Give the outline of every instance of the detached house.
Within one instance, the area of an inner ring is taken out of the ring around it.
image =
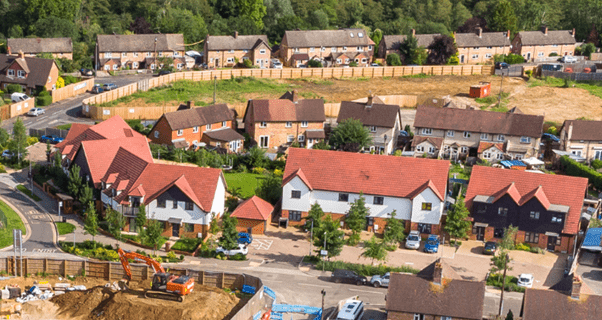
[[[402,43],[406,40],[407,36],[405,35],[384,35],[379,45],[378,50],[378,57],[384,59],[388,55],[392,53],[400,54],[399,48]],[[440,34],[418,34],[417,36],[414,29],[411,30],[412,35],[416,38],[418,47],[428,48],[434,41],[435,37],[442,35]]]
[[[264,68],[270,67],[271,49],[266,35],[239,35],[235,31],[233,36],[213,36],[207,35],[204,46],[204,62],[210,67],[220,68],[223,67],[233,67],[238,62],[242,63],[246,60],[250,60],[253,66]]]
[[[501,169],[482,166],[474,166],[471,175],[465,199],[473,219],[472,239],[487,241],[503,238],[504,229],[511,225],[519,228],[516,243],[522,242],[551,251],[573,252],[575,240],[580,228],[580,222],[584,199],[587,193],[588,182],[586,178],[536,173],[515,170]]]
[[[602,160],[602,121],[576,120],[565,120],[560,131],[560,145],[563,150],[573,154],[584,158],[590,162],[594,160]]]
[[[561,56],[568,55],[573,56],[576,44],[575,35],[575,29],[569,30],[561,30],[549,31],[547,26],[543,26],[540,31],[523,31],[518,33],[514,38],[512,42],[512,52],[522,56],[528,62],[549,57],[552,53]]]
[[[23,52],[26,57],[36,57],[37,54],[44,53],[51,53],[54,58],[63,58],[71,60],[73,59],[73,47],[71,38],[13,38],[11,39],[7,39],[7,50],[10,55],[13,52]]]
[[[243,119],[245,130],[260,148],[273,149],[277,149],[282,146],[287,146],[296,141],[302,146],[310,148],[316,143],[325,139],[324,126],[325,119],[324,102],[322,99],[299,99],[297,91],[288,92],[278,99],[266,100],[249,100]]]
[[[391,218],[391,212],[396,211],[396,219],[403,220],[407,230],[418,230],[424,234],[439,233],[446,195],[449,166],[449,161],[399,157],[321,150],[309,150],[294,148],[289,151],[283,179],[283,189],[281,218],[294,225],[302,224],[312,205],[317,202],[324,212],[343,222],[352,203],[363,193],[369,213],[366,219],[367,230],[382,233],[386,225],[386,219]]]
[[[178,111],[166,113],[156,122],[148,136],[153,143],[165,145],[172,145],[177,148],[196,148],[200,146],[213,146],[226,149],[229,152],[238,152],[242,150],[244,137],[238,133],[232,128],[235,121],[233,113],[226,104],[218,104],[209,106],[193,108],[192,101],[188,101],[186,105],[181,105]]]
[[[17,84],[21,86],[26,94],[31,95],[37,90],[43,87],[47,90],[51,91],[56,89],[56,82],[59,76],[59,70],[54,60],[37,58],[25,57],[22,52],[18,55],[0,55],[0,90],[5,92],[8,85],[13,84]]]
[[[337,123],[350,119],[360,120],[363,125],[369,129],[372,139],[372,144],[369,149],[378,153],[390,154],[397,144],[397,140],[401,127],[400,107],[397,105],[388,105],[378,98],[370,95],[365,103],[359,102],[343,101],[340,106]]]
[[[477,28],[476,33],[454,33],[454,36],[458,50],[458,56],[461,64],[470,64],[485,63],[493,60],[493,56],[497,54],[506,54],[510,53],[511,44],[510,41],[510,32],[482,32],[482,28]]]
[[[173,66],[178,69],[182,69],[186,67],[184,39],[182,34],[134,34],[132,35],[97,35],[97,69],[106,71],[115,70],[119,70],[124,68],[137,69],[147,69],[154,70],[162,67],[164,57],[173,59]]]
[[[419,106],[417,110],[414,124],[415,134],[412,144],[416,156],[421,156],[426,153],[429,157],[440,157],[448,159],[459,159],[469,157],[476,157],[493,162],[508,159],[520,159],[537,156],[543,128],[544,116],[522,114],[520,111],[502,113],[498,112],[453,108],[442,108],[423,106]]]
[[[361,67],[369,66],[372,60],[375,45],[363,29],[340,29],[338,30],[307,30],[285,31],[280,48],[280,57],[286,66],[293,67],[298,67],[305,64],[310,60],[314,59],[322,61],[324,66],[334,66],[347,65],[354,61]]]
[[[224,201],[226,186],[221,170],[217,169],[161,164],[155,164],[145,137],[134,131],[118,115],[96,125],[90,126],[78,124],[73,125],[64,141],[56,145],[63,158],[64,169],[69,169],[74,163],[81,167],[81,174],[85,181],[100,190],[101,200],[105,208],[111,208],[123,214],[127,220],[123,231],[136,232],[135,217],[141,204],[145,204],[147,217],[164,223],[163,235],[169,237],[201,237],[206,234],[213,215],[220,216],[224,211]]]

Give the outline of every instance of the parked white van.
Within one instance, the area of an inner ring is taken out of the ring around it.
[[[19,102],[24,101],[30,99],[26,94],[20,93],[15,93],[17,92],[13,93],[12,92],[11,98],[12,102]]]
[[[339,312],[337,316],[336,320],[362,320],[364,313],[364,305],[362,301],[353,299],[348,299],[345,303]]]

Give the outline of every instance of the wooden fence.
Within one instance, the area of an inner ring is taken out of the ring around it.
[[[94,78],[83,80],[83,81],[71,84],[59,89],[53,90],[51,94],[53,103],[62,100],[84,93],[87,91],[91,90],[94,84]]]
[[[30,109],[35,107],[35,98],[31,98],[27,100],[6,105],[0,107],[0,119],[5,120],[27,113]]]
[[[280,69],[238,69],[180,72],[153,78],[148,80],[148,89],[163,86],[178,80],[203,81],[229,79],[237,77],[249,77],[279,79],[316,78],[373,78],[409,76],[418,74],[441,75],[491,75],[494,71],[493,66],[469,65],[461,66],[427,66],[405,67],[377,67],[355,68],[318,68],[298,69],[294,68]],[[133,94],[139,90],[139,83],[135,83],[93,96],[82,101],[84,115],[93,119],[104,120],[118,114],[125,119],[157,119],[165,112],[174,111],[178,106],[147,107],[141,106],[125,107],[119,110],[112,110],[117,108],[108,107],[98,108],[98,105],[116,100]],[[139,107],[149,110],[142,111]]]

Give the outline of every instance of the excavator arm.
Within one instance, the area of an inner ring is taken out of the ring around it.
[[[144,256],[140,254],[131,252],[127,252],[118,247],[117,251],[120,257],[121,263],[128,279],[132,281],[132,276],[130,263],[129,263],[128,259],[131,259],[135,261],[144,263],[152,267],[155,273],[166,273],[162,266],[158,262],[153,259],[149,257]]]

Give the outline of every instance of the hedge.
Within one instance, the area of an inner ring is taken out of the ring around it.
[[[36,100],[37,106],[47,106],[51,104],[52,102],[52,96],[38,96]]]
[[[602,175],[594,169],[586,165],[579,163],[575,160],[571,159],[567,156],[560,157],[561,170],[570,176],[583,177],[588,179],[590,184],[591,184],[598,190],[602,190]]]
[[[393,272],[418,273],[420,270],[412,268],[407,266],[393,267],[385,266],[381,264],[376,266],[343,262],[344,261],[325,261],[321,260],[316,263],[316,269],[319,270],[323,268],[326,271],[333,271],[336,269],[344,269],[354,271],[359,275],[368,277],[375,275],[380,275],[384,274],[388,272]],[[311,259],[308,263],[312,263]]]

